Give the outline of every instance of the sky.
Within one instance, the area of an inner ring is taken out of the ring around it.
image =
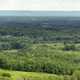
[[[56,10],[60,11],[58,10],[63,11],[61,10],[66,11],[80,11],[80,0],[0,0],[0,10],[36,10],[36,11],[40,10],[43,11],[41,10],[46,11],[46,10],[49,11],[56,11]]]

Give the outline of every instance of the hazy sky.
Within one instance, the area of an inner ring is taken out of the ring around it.
[[[75,10],[80,10],[80,0],[0,0],[0,10],[72,10],[70,11]]]

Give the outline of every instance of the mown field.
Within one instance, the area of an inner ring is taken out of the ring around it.
[[[63,80],[63,76],[59,75],[49,74],[45,73],[41,73],[31,72],[25,72],[15,71],[1,70],[0,71],[0,80]]]
[[[44,73],[42,73],[38,72],[40,73],[36,72],[28,72],[18,71],[14,71],[4,70],[0,69],[0,80],[80,80],[80,71],[76,71],[72,74],[74,75],[59,75]]]

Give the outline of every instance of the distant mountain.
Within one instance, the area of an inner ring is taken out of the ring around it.
[[[80,11],[0,11],[0,16],[61,16],[66,17],[68,16],[71,17],[69,16],[74,17],[80,17]]]

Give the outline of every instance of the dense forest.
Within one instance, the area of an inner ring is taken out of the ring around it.
[[[73,75],[76,70],[80,70],[80,18],[78,17],[28,17],[10,16],[6,16],[4,17],[0,17],[0,68],[4,69],[13,70],[23,71],[36,72],[40,72],[53,73],[59,75]],[[80,80],[79,78],[78,80]]]
[[[24,36],[25,38],[27,37],[34,41],[35,43],[36,41],[41,42],[50,41],[55,42],[60,41],[58,42],[62,41],[60,42],[68,41],[79,42],[80,36],[79,37],[80,31],[79,33],[80,29],[80,18],[76,17],[77,18],[73,17],[12,17],[8,16],[10,17],[0,17],[0,36],[3,37],[3,36],[8,37],[20,37]]]

